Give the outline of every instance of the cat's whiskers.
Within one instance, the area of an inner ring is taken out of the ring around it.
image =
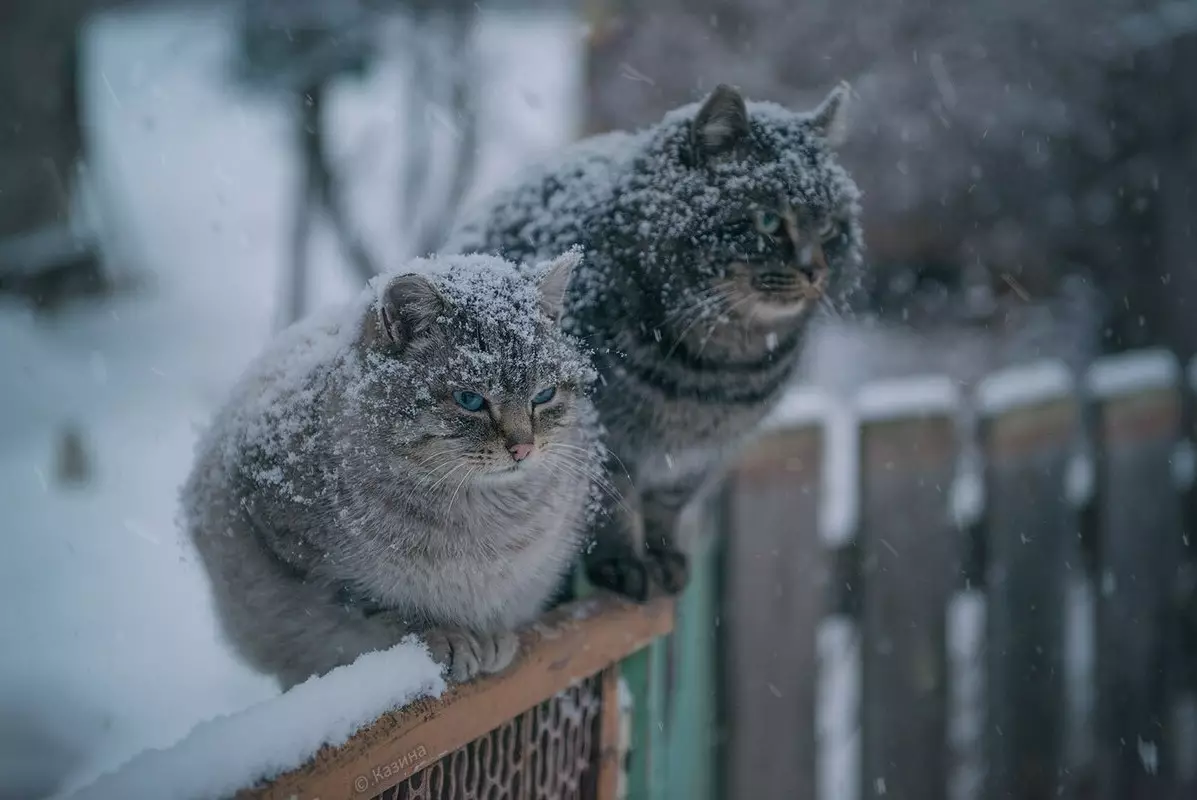
[[[837,308],[833,300],[825,293],[818,300],[818,305],[826,311],[836,320],[844,318],[844,314],[842,310]]]
[[[755,308],[754,298],[750,295],[746,295],[737,300],[732,303],[727,312],[729,318],[723,321],[725,324],[730,322],[730,316],[741,307],[748,303],[752,303]],[[716,320],[710,327],[702,341],[697,352],[697,356],[701,356],[714,334],[719,328],[721,320]]]
[[[457,451],[447,450],[438,450],[428,456],[410,459],[414,466],[425,468],[430,471],[434,470],[447,463],[450,463],[458,459],[460,455]]]
[[[461,466],[461,463],[446,462],[433,471],[430,471],[419,477],[414,481],[414,488],[429,493],[435,491],[438,486],[451,476],[456,469]]]
[[[686,317],[696,306],[700,306],[720,296],[726,283],[718,283],[691,294],[691,301],[684,304],[672,310],[661,319],[665,323],[672,322]]]
[[[567,453],[557,453],[556,465],[568,470],[575,470],[574,474],[579,474],[585,476],[587,480],[594,482],[604,489],[610,492],[612,496],[616,498],[620,496],[614,487],[601,470],[594,468],[586,461]]]
[[[466,484],[482,467],[475,466],[468,469],[465,475],[464,475],[451,496],[446,508],[445,517],[450,516],[455,501],[461,490]]]
[[[592,450],[589,448],[562,442],[551,442],[545,446],[546,451],[550,447],[559,448],[563,448],[579,452],[585,456],[591,454]],[[625,476],[630,479],[630,473],[625,464],[616,453],[605,445],[599,444],[604,454],[609,456],[615,460]]]
[[[568,453],[557,453],[556,465],[569,474],[598,487],[623,510],[628,513],[632,513],[631,509],[625,502],[622,496],[600,470],[593,469],[587,462]]]
[[[423,468],[423,472],[419,479],[426,478],[436,474],[441,469],[452,464],[458,460],[456,454],[444,454],[431,464],[415,462],[415,466]]]
[[[693,318],[685,325],[664,357],[667,361],[681,344],[687,335],[694,327],[707,318],[709,312],[714,312],[718,320],[718,310],[727,302],[722,293],[717,293],[697,303],[692,304],[688,307],[693,310]]]
[[[428,493],[432,493],[451,476],[458,470],[469,465],[463,462],[462,462],[457,464],[434,483],[426,489]]]
[[[609,485],[602,481],[601,477],[574,464],[562,462],[557,465],[562,471],[585,484],[595,486],[608,497],[618,508],[626,513],[632,513],[631,509],[624,501],[621,495]]]

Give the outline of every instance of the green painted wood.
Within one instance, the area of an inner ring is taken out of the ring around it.
[[[715,800],[717,783],[715,750],[717,725],[716,622],[718,610],[718,558],[713,521],[715,510],[713,504],[706,504],[698,522],[695,540],[691,553],[691,582],[679,601],[672,644],[670,695],[666,750],[666,790],[662,797],[672,800]]]
[[[670,637],[662,637],[620,662],[620,676],[632,699],[632,716],[631,739],[627,764],[626,800],[658,800],[663,797],[668,780],[665,715],[667,651]],[[595,591],[585,578],[581,569],[575,573],[574,591],[578,597],[586,597]]]
[[[663,713],[664,691],[665,639],[660,639],[621,662],[621,674],[632,697],[633,705],[632,737],[628,767],[627,800],[659,800],[667,783],[666,772],[664,717]]]
[[[719,568],[715,518],[717,510],[712,502],[697,516],[697,529],[690,532],[692,547],[691,583],[678,601],[674,634],[661,638],[620,662],[620,674],[632,698],[632,731],[627,770],[627,800],[715,800],[717,793],[717,761],[715,757],[717,720],[717,676],[716,671]],[[594,589],[579,574],[574,587],[579,598],[591,594]]]

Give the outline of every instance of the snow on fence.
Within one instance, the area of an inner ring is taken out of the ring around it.
[[[175,747],[147,752],[73,796],[82,798],[236,798],[240,800],[402,800],[421,798],[522,798],[616,800],[620,787],[624,742],[620,684],[620,663],[673,628],[673,602],[659,599],[641,607],[603,594],[553,610],[523,634],[520,659],[508,672],[447,689],[424,649],[405,643],[385,653],[374,653],[244,712],[204,723]]]
[[[1194,448],[1197,360],[1185,371],[1171,355],[1153,350],[1102,360],[1080,376],[1051,361],[993,374],[967,392],[939,376],[870,385],[849,404],[805,392],[789,396],[693,523],[693,583],[678,601],[637,606],[599,595],[553,612],[526,633],[522,658],[511,670],[443,693],[427,681],[407,693],[409,666],[390,687],[380,675],[399,651],[368,658],[240,715],[206,723],[175,748],[144,754],[83,792],[79,797],[227,797],[307,800],[494,797],[656,800],[808,800],[1037,798],[1178,800],[1197,796],[1197,578],[1191,536],[1197,524]],[[335,733],[326,736],[320,709],[334,711]],[[347,716],[335,708],[342,691],[355,710]],[[378,708],[359,708],[370,685]]]
[[[1197,607],[1194,592],[1193,396],[1197,383],[1197,360],[1186,373],[1169,353],[1150,351],[1101,360],[1080,377],[1050,361],[994,374],[966,394],[940,376],[869,386],[849,405],[806,393],[789,398],[731,475],[725,488],[723,672],[726,798],[869,798],[1197,798]]]

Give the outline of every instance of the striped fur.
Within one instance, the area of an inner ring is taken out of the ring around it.
[[[732,89],[720,86],[703,102],[674,110],[655,126],[636,133],[612,133],[579,142],[551,163],[540,166],[466,216],[448,244],[450,252],[493,252],[524,262],[579,244],[587,258],[573,275],[567,294],[567,327],[592,347],[600,377],[595,399],[612,454],[608,470],[624,497],[602,517],[586,564],[591,580],[638,598],[648,597],[651,582],[675,592],[685,584],[686,564],[674,537],[678,512],[767,413],[793,375],[807,323],[820,304],[836,304],[859,280],[861,238],[857,189],[834,158],[832,133],[840,127],[845,90],[841,87],[813,112],[795,113],[769,103],[747,103]]]

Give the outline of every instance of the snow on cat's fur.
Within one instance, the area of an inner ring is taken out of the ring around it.
[[[535,269],[484,256],[416,260],[399,273],[378,278],[351,304],[296,323],[253,364],[199,446],[196,465],[184,489],[185,523],[212,581],[218,614],[228,639],[249,662],[290,686],[419,632],[455,681],[504,668],[515,654],[514,628],[536,617],[580,545],[600,460],[597,422],[588,395],[594,372],[577,342],[558,326],[563,288],[580,255],[573,251]]]
[[[587,259],[573,277],[567,295],[567,327],[593,347],[601,378],[594,397],[614,457],[608,466],[626,504],[609,503],[586,561],[591,581],[638,598],[649,596],[653,583],[672,593],[686,585],[687,560],[673,539],[680,510],[769,411],[790,379],[805,339],[805,327],[819,304],[839,305],[846,290],[859,283],[861,239],[857,188],[837,160],[834,148],[843,135],[848,88],[841,84],[812,112],[794,112],[768,102],[746,102],[736,90],[720,85],[706,100],[671,111],[660,123],[637,133],[612,133],[582,141],[469,214],[446,246],[456,252],[492,252],[519,259],[541,258],[575,245],[583,246]]]

